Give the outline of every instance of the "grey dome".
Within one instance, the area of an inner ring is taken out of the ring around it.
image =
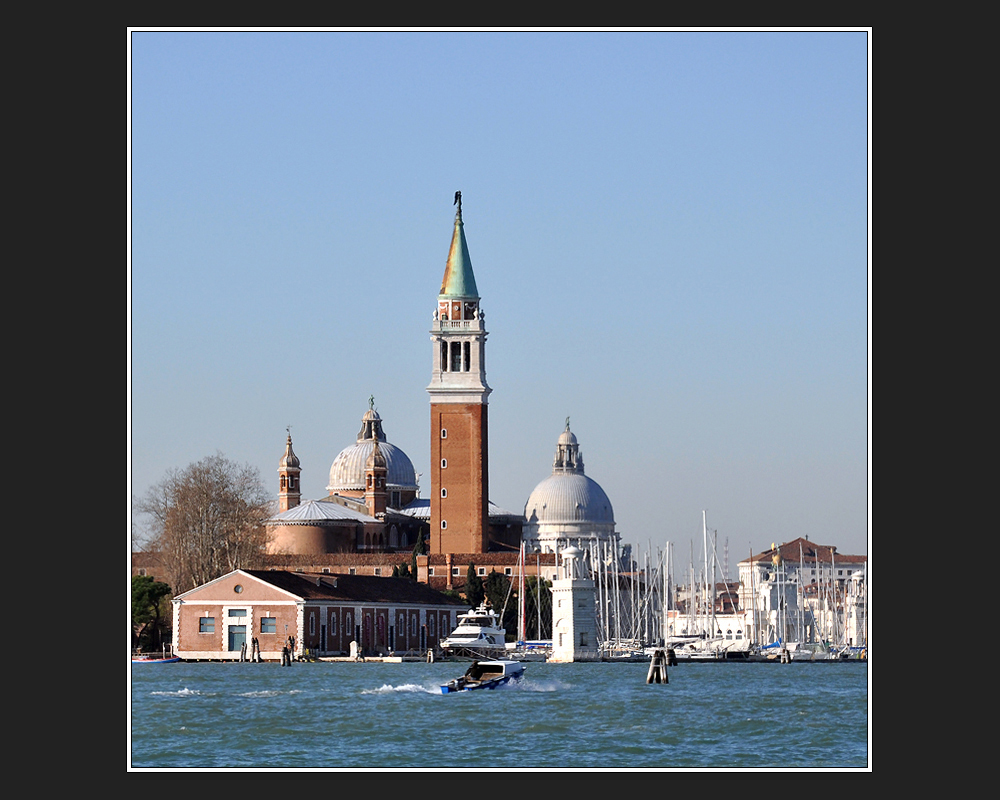
[[[569,522],[614,523],[613,509],[609,498],[599,484],[584,474],[577,473],[555,473],[538,484],[532,492],[525,506],[525,518],[530,523],[556,523]]]
[[[356,443],[344,449],[336,456],[330,469],[328,491],[334,493],[341,491],[364,491],[366,466],[373,452],[375,438],[379,443],[378,450],[384,459],[387,472],[386,483],[389,490],[418,491],[416,472],[408,456],[400,449],[386,441],[381,419],[377,412],[372,408],[362,417],[362,426]]]

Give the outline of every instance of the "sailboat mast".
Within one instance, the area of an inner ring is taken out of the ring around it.
[[[526,608],[525,585],[525,544],[523,540],[520,545],[519,560],[519,611],[518,634],[518,641],[523,642],[526,638]]]
[[[705,607],[705,617],[704,624],[706,629],[709,627],[708,589],[708,582],[709,578],[708,567],[708,545],[707,532],[706,511],[703,509],[703,540],[704,582],[703,599]],[[712,631],[706,630],[706,635],[711,636]]]
[[[711,582],[711,629],[712,637],[714,638],[718,629],[716,621],[716,601],[717,597],[716,590],[717,585],[716,576],[718,563],[717,556],[717,531],[713,531],[713,544],[712,559]]]
[[[538,640],[542,640],[542,626],[541,585],[542,581],[540,567],[540,554],[536,553],[536,596],[537,618],[537,636]]]

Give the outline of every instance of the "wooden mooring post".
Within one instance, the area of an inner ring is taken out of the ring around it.
[[[665,650],[661,648],[656,648],[653,653],[646,681],[647,684],[664,684],[668,683],[667,663],[667,656]]]

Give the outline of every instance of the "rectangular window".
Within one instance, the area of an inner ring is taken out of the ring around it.
[[[228,609],[228,617],[247,617],[247,609]]]
[[[454,577],[458,577],[460,572],[459,568],[457,567],[453,567],[452,570],[452,576]]]
[[[272,634],[276,633],[276,617],[261,617],[261,634]]]
[[[199,632],[202,633],[215,633],[215,617],[200,617]]]
[[[381,576],[382,572],[381,571],[381,567],[375,567],[374,570],[374,575],[377,576]]]

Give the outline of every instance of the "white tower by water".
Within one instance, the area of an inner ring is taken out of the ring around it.
[[[552,588],[553,618],[553,639],[552,652],[548,660],[552,662],[564,662],[595,661],[599,659],[595,610],[595,584],[588,574],[588,569],[584,559],[584,552],[573,546],[561,551],[562,564],[560,568],[561,577],[553,581]]]

